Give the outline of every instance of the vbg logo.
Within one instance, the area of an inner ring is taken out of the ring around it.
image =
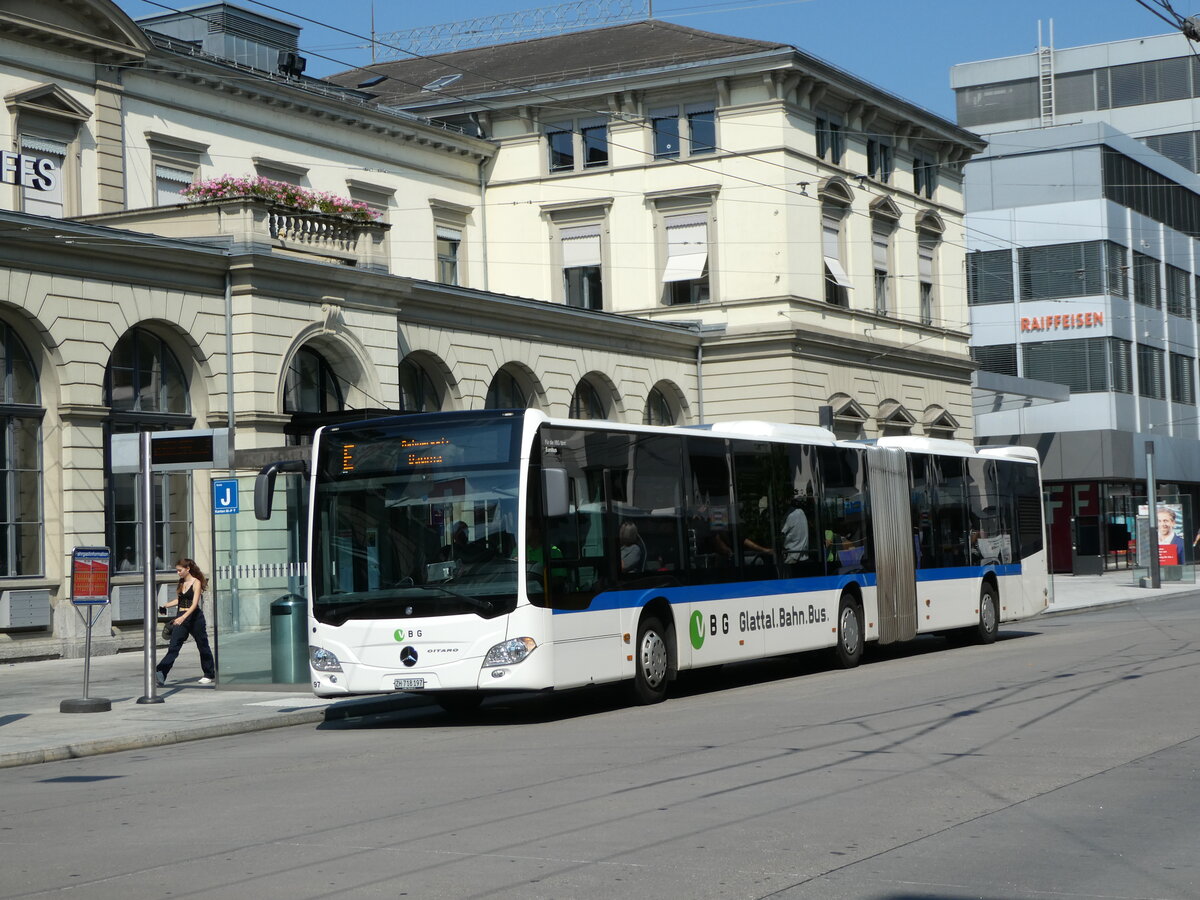
[[[690,621],[690,638],[693,648],[697,650],[701,649],[705,639],[705,632],[703,614],[696,610],[692,615]]]

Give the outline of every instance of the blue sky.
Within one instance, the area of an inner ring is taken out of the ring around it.
[[[654,17],[699,29],[791,44],[833,63],[866,80],[944,116],[954,118],[953,95],[948,86],[948,69],[955,63],[1023,53],[1036,49],[1039,18],[1046,32],[1052,18],[1057,48],[1166,33],[1167,25],[1133,0],[930,0],[653,0]],[[271,0],[267,3],[233,0],[244,7],[302,25],[301,45],[308,58],[308,74],[320,76],[371,61],[365,37],[370,34],[373,8],[376,32],[392,32],[560,4],[531,0],[445,0],[435,3],[395,0]],[[200,6],[199,0],[152,3],[147,0],[119,0],[119,5],[135,18],[163,13],[167,9]],[[299,17],[333,23],[364,38],[357,38],[323,28]],[[1187,41],[1180,35],[1180,53],[1186,52]]]

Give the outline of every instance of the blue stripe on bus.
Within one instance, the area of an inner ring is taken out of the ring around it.
[[[552,609],[553,615],[561,615],[642,607],[649,595],[661,596],[673,604],[684,603],[699,603],[735,599],[742,599],[824,591],[837,591],[852,583],[864,587],[874,587],[878,578],[873,572],[852,575],[828,576],[805,578],[664,587],[646,589],[605,591],[595,596],[588,607],[579,610],[565,609]],[[917,570],[917,582],[977,579],[989,571],[1001,576],[1021,574],[1021,564],[1006,564]]]
[[[925,582],[962,579],[979,578],[990,572],[999,576],[1018,575],[1023,571],[1020,563],[979,566],[952,567],[928,569],[917,569],[916,574],[917,583]]]

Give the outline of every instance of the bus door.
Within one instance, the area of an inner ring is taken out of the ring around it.
[[[897,448],[872,446],[867,448],[867,456],[874,543],[880,644],[913,639],[916,635],[917,613],[917,598],[914,561],[913,526],[910,503],[908,474],[904,451]]]

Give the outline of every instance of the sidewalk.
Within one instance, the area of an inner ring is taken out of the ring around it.
[[[393,695],[336,702],[316,699],[300,684],[294,692],[225,690],[197,684],[201,675],[196,652],[189,642],[179,658],[169,683],[157,690],[164,703],[139,705],[136,700],[143,695],[143,655],[139,652],[92,658],[89,697],[110,699],[111,712],[63,714],[58,707],[62,700],[82,698],[84,661],[80,659],[0,664],[0,768],[66,759],[301,724],[314,724],[372,714],[382,710],[429,703],[427,699],[407,695]],[[1055,598],[1045,615],[1058,615],[1092,607],[1159,598],[1173,594],[1200,591],[1196,584],[1166,583],[1159,591],[1134,586],[1130,572],[1114,572],[1101,576],[1055,576]]]

